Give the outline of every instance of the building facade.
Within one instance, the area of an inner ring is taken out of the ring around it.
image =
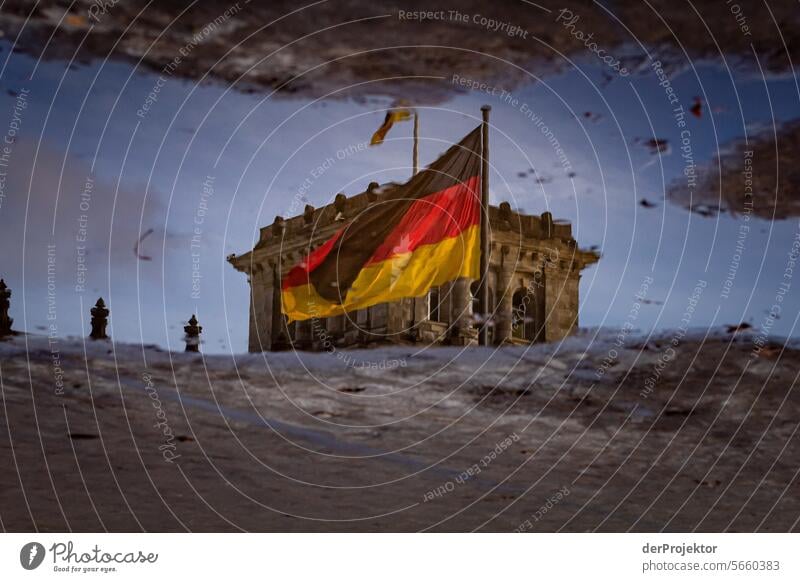
[[[331,205],[317,209],[307,205],[303,214],[287,220],[277,216],[272,224],[261,229],[258,242],[250,252],[227,257],[235,269],[246,274],[250,285],[249,352],[296,349],[313,351],[344,347],[362,347],[388,343],[409,344],[477,345],[477,328],[481,319],[477,314],[477,282],[460,278],[433,289],[424,297],[402,299],[334,317],[287,323],[281,312],[280,279],[313,249],[324,243],[349,219],[380,202],[380,190],[374,182],[366,192],[349,198],[339,193]],[[514,212],[506,202],[490,207],[489,316],[489,339],[494,345],[556,341],[568,335],[578,326],[579,284],[582,270],[600,259],[597,253],[578,249],[570,224],[555,223],[549,211],[537,216]]]

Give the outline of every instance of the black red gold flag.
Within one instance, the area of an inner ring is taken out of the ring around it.
[[[405,297],[422,297],[429,289],[460,277],[479,279],[480,248],[481,128],[478,127],[429,166],[402,185],[395,186],[383,195],[380,202],[348,223],[324,244],[313,251],[286,275],[282,283],[282,309],[290,320],[304,320],[317,317],[328,317]]]
[[[370,145],[376,145],[381,144],[384,140],[386,135],[396,121],[397,122],[411,119],[412,113],[408,108],[394,108],[387,112],[383,123],[377,131],[373,135],[370,142]]]

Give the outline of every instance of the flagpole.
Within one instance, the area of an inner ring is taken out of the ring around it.
[[[413,170],[412,177],[418,173],[418,153],[419,131],[419,127],[418,112],[416,108],[414,109],[413,130],[413,141],[412,158]],[[416,319],[417,298],[410,298],[412,316],[411,317],[411,324],[413,329]]]
[[[479,345],[484,346],[488,345],[489,291],[488,273],[489,261],[489,219],[488,215],[489,203],[489,167],[488,163],[489,151],[488,131],[489,127],[489,113],[492,107],[484,104],[481,108],[482,118],[481,138],[482,146],[481,193],[480,197],[481,209],[480,238],[480,270],[479,297],[480,323],[478,341]]]
[[[418,172],[418,157],[419,153],[418,149],[419,143],[419,126],[418,113],[416,109],[414,109],[413,139],[413,175],[416,175]]]

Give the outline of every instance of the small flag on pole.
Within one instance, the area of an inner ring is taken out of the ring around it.
[[[387,112],[383,123],[377,131],[373,135],[371,139],[370,145],[378,145],[383,142],[388,132],[392,127],[394,123],[411,119],[412,115],[411,109],[396,105]]]

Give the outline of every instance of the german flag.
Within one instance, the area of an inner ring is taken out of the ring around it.
[[[411,110],[401,107],[391,109],[387,112],[383,123],[377,131],[373,135],[370,142],[370,145],[377,145],[383,143],[385,137],[395,122],[404,121],[410,119],[412,115]]]
[[[290,321],[328,317],[402,298],[424,296],[430,288],[460,277],[479,279],[480,245],[480,206],[481,130],[479,126],[427,168],[402,185],[395,186],[378,201],[346,225],[324,244],[313,251],[287,274],[282,283],[282,309]]]

